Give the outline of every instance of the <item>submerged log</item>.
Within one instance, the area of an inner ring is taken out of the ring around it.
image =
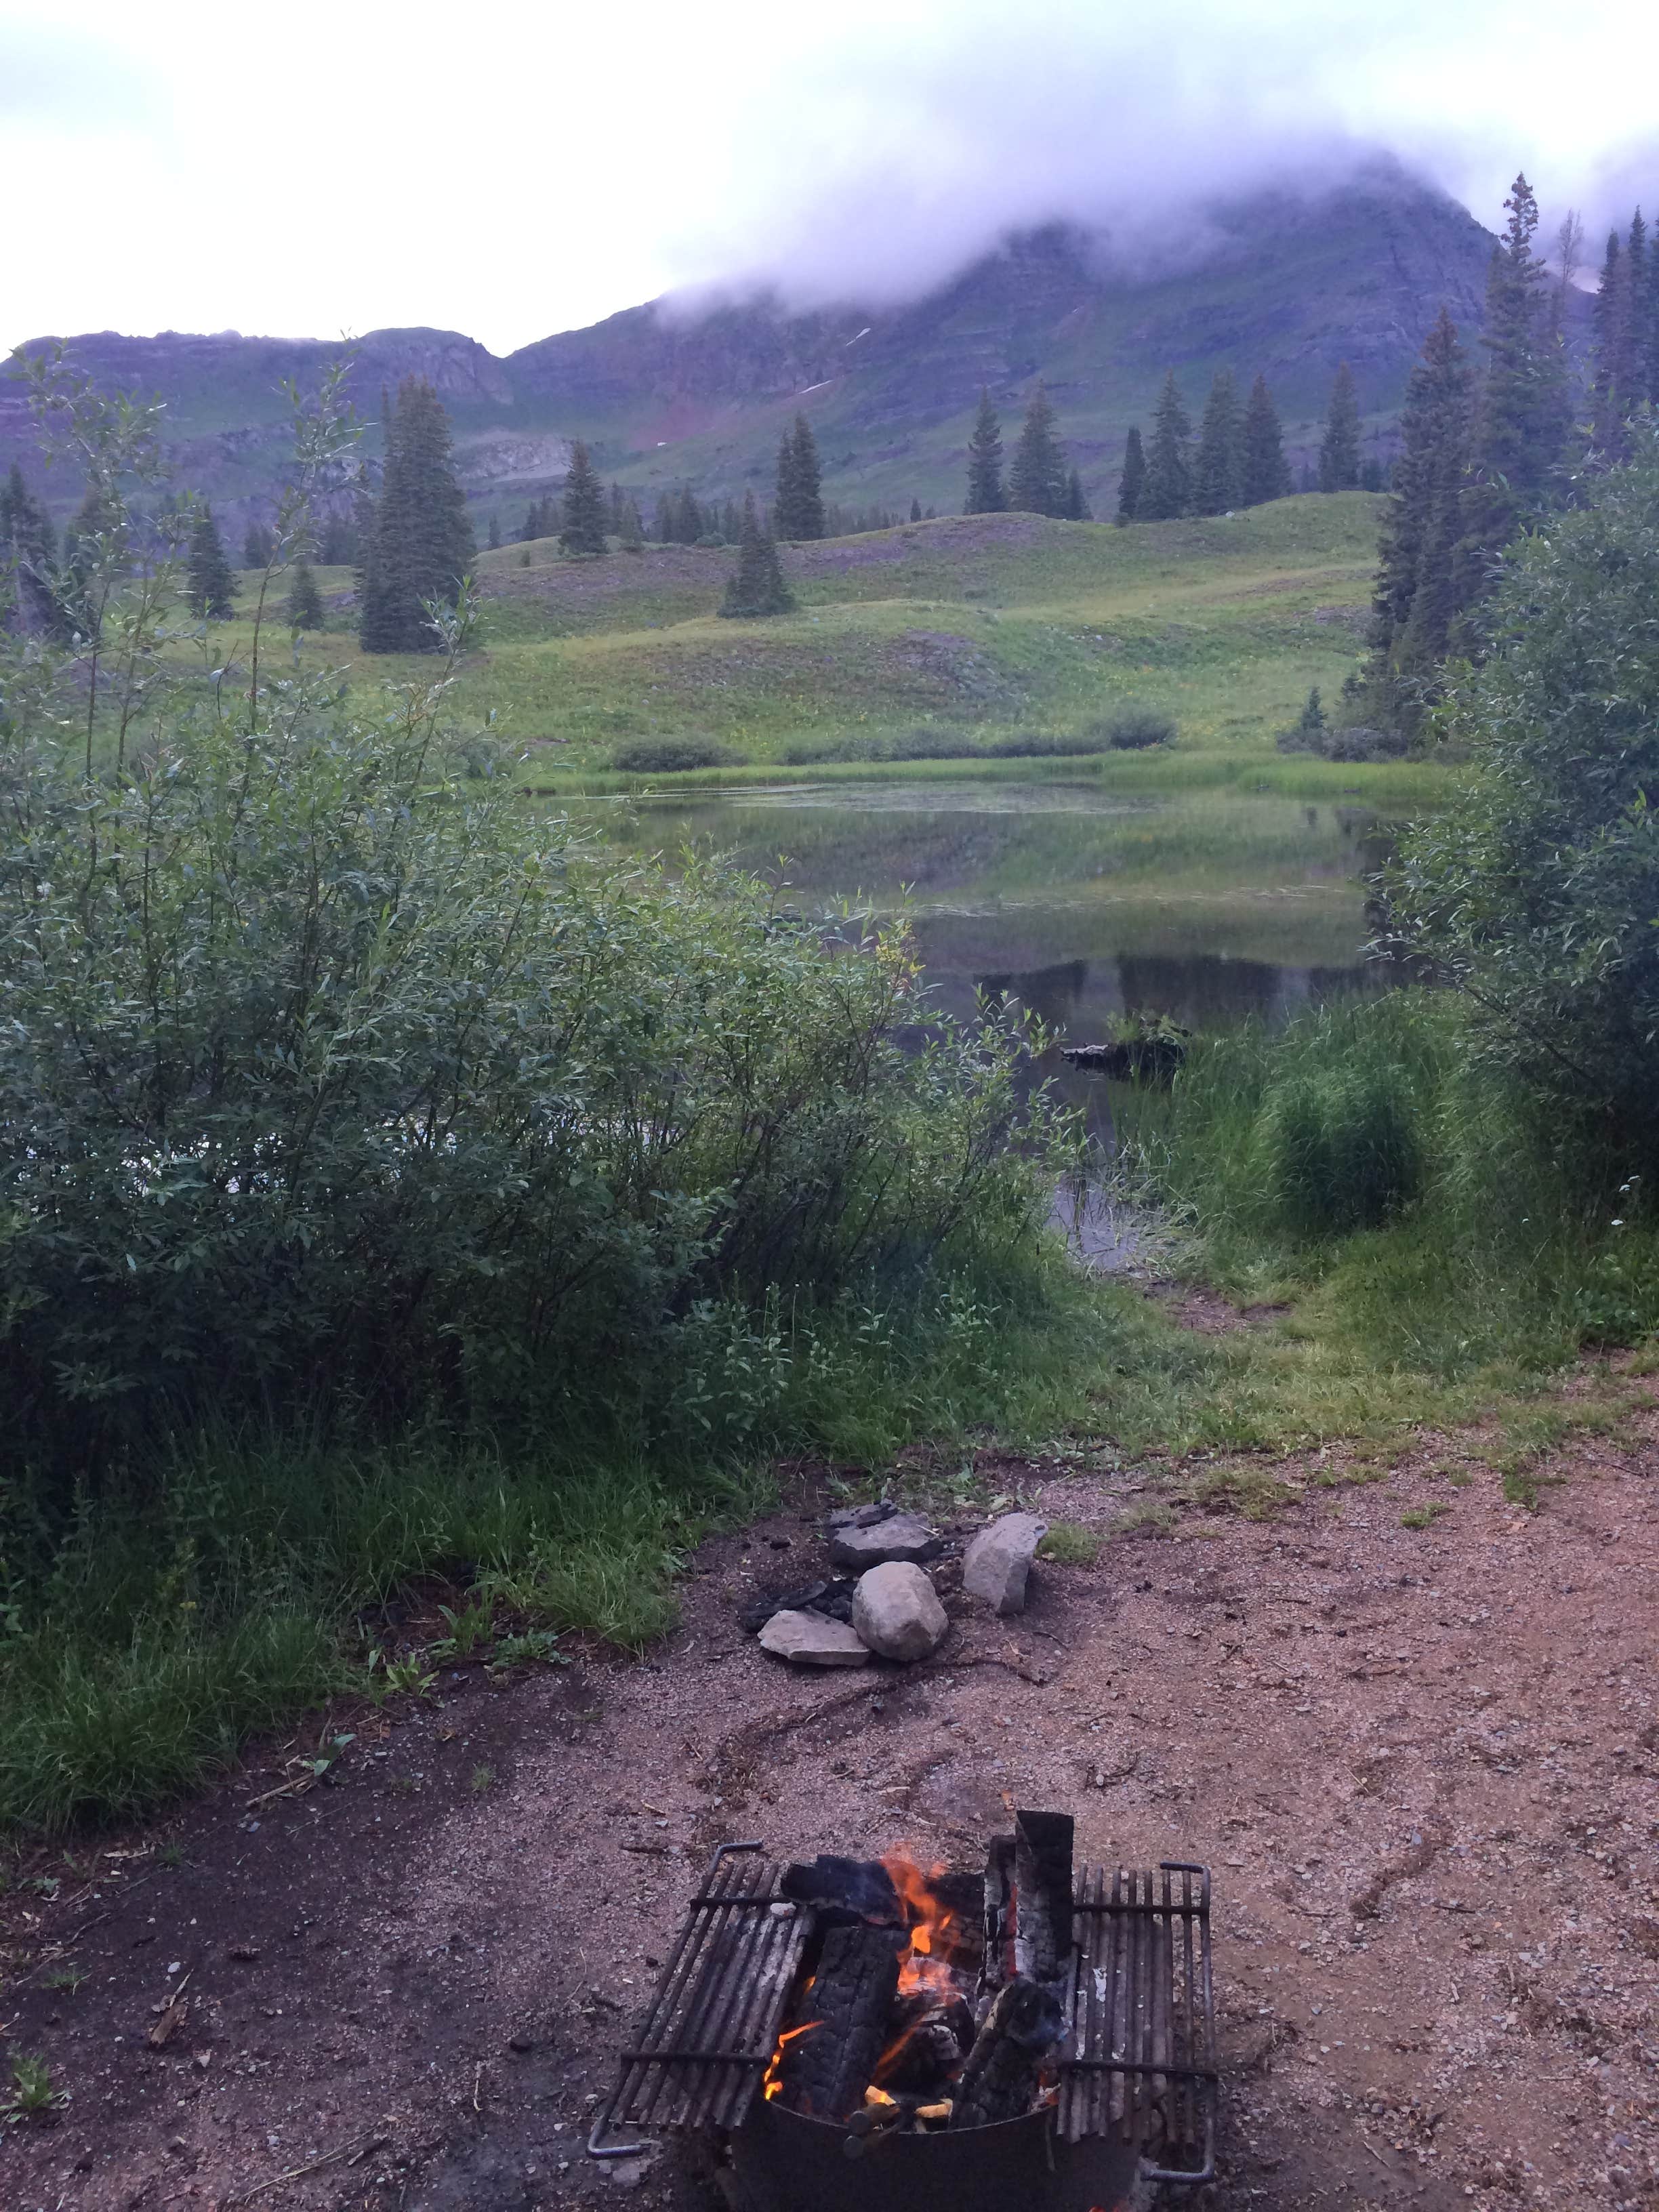
[[[888,2039],[888,2022],[897,1987],[899,1953],[904,1939],[894,1930],[856,1923],[830,1929],[824,1937],[816,1975],[799,2002],[801,2016],[785,2046],[780,2069],[781,2099],[789,2108],[821,2120],[842,2121],[863,2106],[864,2097]]]
[[[1017,2118],[1032,2108],[1038,2090],[1044,2057],[1063,2032],[1065,2015],[1052,1992],[1023,1976],[1014,1976],[1000,1990],[981,2028],[956,2086],[949,2127],[952,2131]]]

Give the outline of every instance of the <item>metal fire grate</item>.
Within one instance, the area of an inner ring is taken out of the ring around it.
[[[764,1848],[760,1843],[721,1844],[708,1863],[677,1944],[666,1964],[635,2047],[623,2051],[618,2087],[593,2129],[587,2148],[596,2156],[625,2155],[640,2146],[606,2140],[613,2129],[738,2127],[745,2117],[774,2048],[810,1929],[810,1917],[778,1896],[782,1868],[756,1856]]]
[[[1076,1960],[1071,2055],[1061,2062],[1059,2127],[1067,2142],[1116,2133],[1128,2143],[1161,2143],[1165,2161],[1157,2178],[1196,2182],[1213,2171],[1217,2083],[1210,1923],[1210,1879],[1207,1869],[1184,1863],[1163,1863],[1157,1872],[1080,1869],[1073,1911]]]
[[[1155,1872],[1083,1867],[1075,1882],[1070,2031],[1060,2064],[1058,2131],[1066,2142],[1114,2137],[1137,2148],[1157,2146],[1164,2162],[1148,2177],[1194,2183],[1213,2172],[1217,2083],[1207,1868],[1166,1862]],[[812,1916],[780,1897],[783,1868],[760,1856],[762,1844],[721,1844],[710,1861],[634,2046],[623,2051],[618,2087],[596,2122],[587,2146],[594,2157],[623,2156],[641,2147],[615,2130],[740,2127],[761,2085],[812,1926]]]

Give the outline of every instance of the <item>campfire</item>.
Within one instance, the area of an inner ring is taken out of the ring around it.
[[[660,2127],[699,2133],[721,2165],[730,2200],[752,2212],[916,2212],[980,2203],[1042,2212],[1116,2212],[1142,2178],[1200,2182],[1213,2172],[1214,2075],[1207,1871],[1172,1863],[1150,1872],[1074,1866],[1073,1820],[1060,1813],[1025,1812],[990,1843],[982,1869],[921,1864],[904,1854],[866,1862],[829,1855],[781,1867],[763,1860],[760,1844],[725,1845],[715,1854],[589,2148],[599,2158],[638,2148],[620,2130]]]

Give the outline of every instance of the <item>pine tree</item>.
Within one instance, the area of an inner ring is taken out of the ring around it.
[[[1382,710],[1403,724],[1414,720],[1436,667],[1445,653],[1455,608],[1452,566],[1462,521],[1462,497],[1471,436],[1470,370],[1454,323],[1443,304],[1408,382],[1401,422],[1401,449],[1394,466],[1392,495],[1382,527],[1374,610],[1372,672],[1382,697]]]
[[[1174,520],[1188,513],[1191,501],[1190,425],[1171,369],[1169,373],[1153,417],[1152,434],[1146,456],[1146,473],[1136,509],[1138,520]]]
[[[964,514],[974,514],[1003,512],[1006,505],[1002,471],[1003,451],[999,419],[991,403],[988,389],[982,388],[980,404],[969,444],[969,465]]]
[[[1115,520],[1121,527],[1137,519],[1146,476],[1146,461],[1141,432],[1138,426],[1133,426],[1127,433],[1124,459]]]
[[[1092,512],[1085,493],[1079,471],[1073,467],[1068,474],[1062,512],[1062,519],[1081,521],[1092,520]]]
[[[210,506],[205,502],[193,528],[189,546],[185,597],[191,610],[198,617],[223,618],[234,613],[234,580]]]
[[[0,572],[10,564],[13,605],[10,617],[22,634],[64,635],[66,625],[54,585],[55,535],[48,510],[28,490],[19,464],[13,462],[4,485],[0,487]]]
[[[564,489],[559,542],[562,551],[569,556],[592,556],[605,552],[605,498],[586,444],[579,440],[574,445]]]
[[[1325,494],[1352,489],[1358,484],[1360,471],[1360,416],[1352,369],[1345,360],[1340,363],[1331,388],[1319,459],[1319,489]]]
[[[1626,352],[1629,307],[1622,243],[1616,229],[1609,233],[1601,280],[1592,309],[1594,373],[1592,381],[1593,432],[1597,447],[1605,454],[1615,454],[1622,443],[1623,401],[1615,382]]]
[[[819,539],[824,535],[824,510],[821,486],[821,464],[811,426],[804,414],[797,415],[792,429],[785,433],[780,446],[773,521],[779,538],[792,541]]]
[[[1463,495],[1463,522],[1455,562],[1455,592],[1460,610],[1468,613],[1485,597],[1498,554],[1528,520],[1552,503],[1571,420],[1564,351],[1553,325],[1546,288],[1546,269],[1531,248],[1539,218],[1536,203],[1523,175],[1519,176],[1505,204],[1510,217],[1490,261],[1482,342],[1490,356],[1474,410],[1470,452],[1471,477]],[[1456,641],[1472,650],[1478,640],[1465,624]]]
[[[453,605],[475,556],[476,542],[462,491],[453,469],[447,416],[428,381],[411,377],[401,382],[390,425],[382,489],[374,509],[373,551],[365,564],[371,585],[360,604],[360,641],[367,652],[412,652],[438,649],[424,603],[439,599]]]
[[[1008,503],[1012,509],[1058,519],[1064,514],[1068,482],[1066,453],[1055,431],[1053,408],[1040,381],[1028,405],[1009,471]]]
[[[501,532],[498,516],[492,512],[489,520],[487,542],[489,550],[499,550],[501,544]]]
[[[274,550],[273,535],[269,527],[255,520],[249,522],[245,534],[243,567],[246,570],[263,572],[270,563]]]
[[[910,505],[908,519],[911,523],[920,522],[923,519],[921,505],[918,497],[913,496]]]
[[[324,626],[324,610],[320,593],[309,562],[301,556],[295,564],[286,605],[286,616],[289,627],[295,630],[317,631]]]
[[[1215,374],[1201,422],[1193,485],[1193,507],[1200,515],[1219,515],[1237,507],[1242,499],[1242,433],[1232,374],[1224,368]]]
[[[1291,474],[1284,453],[1282,429],[1277,410],[1264,377],[1259,374],[1254,380],[1244,409],[1242,435],[1241,504],[1248,507],[1287,496],[1291,491]]]
[[[723,617],[743,618],[766,617],[790,611],[795,604],[785,584],[774,538],[762,529],[751,492],[745,494],[735,568],[729,579],[719,612]]]

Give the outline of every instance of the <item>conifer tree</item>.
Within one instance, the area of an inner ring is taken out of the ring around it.
[[[1360,417],[1352,368],[1346,361],[1340,362],[1331,389],[1319,459],[1319,490],[1327,493],[1352,489],[1358,484],[1360,471]]]
[[[319,559],[324,566],[349,566],[354,564],[356,557],[356,533],[351,520],[343,514],[330,514],[324,520],[319,543]]]
[[[1230,512],[1242,502],[1242,434],[1234,383],[1231,372],[1224,368],[1215,373],[1201,422],[1193,485],[1193,508],[1197,514],[1212,516]]]
[[[410,376],[400,384],[390,423],[382,488],[374,512],[374,547],[365,563],[369,586],[360,602],[359,640],[367,652],[414,652],[438,649],[424,603],[438,599],[453,605],[476,553],[476,540],[453,464],[448,418],[430,383]]]
[[[1443,305],[1409,379],[1401,422],[1401,450],[1394,467],[1393,492],[1381,531],[1379,568],[1374,600],[1373,672],[1384,714],[1405,726],[1414,721],[1447,647],[1455,610],[1454,558],[1462,524],[1462,499],[1471,436],[1471,382],[1469,365],[1450,315]]]
[[[624,551],[637,553],[641,550],[645,541],[641,519],[637,503],[630,497],[624,501],[618,536],[621,546]]]
[[[1603,453],[1615,454],[1621,442],[1622,402],[1616,382],[1625,350],[1629,306],[1622,243],[1616,229],[1609,232],[1600,284],[1592,307],[1593,353],[1592,405],[1593,433],[1596,445]]]
[[[359,464],[354,490],[353,510],[356,544],[354,581],[360,641],[371,625],[383,618],[379,605],[380,586],[376,554],[378,532],[376,501],[371,488],[367,462]]]
[[[1544,264],[1531,250],[1539,210],[1524,176],[1518,176],[1505,204],[1510,219],[1490,260],[1482,342],[1489,356],[1474,410],[1470,450],[1471,476],[1463,497],[1463,526],[1456,556],[1455,594],[1461,611],[1471,611],[1485,596],[1498,555],[1525,521],[1553,501],[1556,473],[1565,449],[1571,421],[1564,353],[1550,313]],[[1457,641],[1472,648],[1476,641],[1466,626]]]
[[[1028,406],[1009,471],[1007,502],[1012,509],[1058,519],[1065,513],[1068,473],[1065,452],[1055,431],[1053,408],[1040,380]]]
[[[923,518],[921,505],[918,497],[913,496],[910,505],[908,519],[911,523],[920,522]]]
[[[969,514],[1003,512],[1006,505],[1002,469],[1003,452],[999,419],[990,400],[988,388],[982,388],[980,404],[969,444],[969,465],[964,513]]]
[[[1120,527],[1137,519],[1146,473],[1146,463],[1142,436],[1139,426],[1133,426],[1127,431],[1115,520]]]
[[[7,564],[11,565],[10,618],[21,634],[61,635],[66,628],[54,584],[55,534],[47,508],[29,492],[19,464],[14,461],[0,493],[0,582]],[[0,621],[8,618],[0,609]]]
[[[792,429],[785,433],[780,447],[773,520],[777,536],[782,540],[802,541],[821,538],[824,534],[824,510],[821,485],[821,464],[811,426],[804,414],[797,414]]]
[[[1146,473],[1137,506],[1137,520],[1148,520],[1176,519],[1188,513],[1191,502],[1190,424],[1172,370],[1168,374],[1153,418],[1152,434],[1146,456]]]
[[[319,591],[309,562],[301,556],[295,564],[286,605],[286,617],[290,628],[295,630],[316,631],[323,628],[324,609]]]
[[[530,543],[540,535],[540,503],[535,501],[528,507],[521,534],[521,542]]]
[[[492,512],[489,520],[487,542],[489,550],[499,550],[501,544],[501,532],[498,516]]]
[[[1291,491],[1291,472],[1283,451],[1282,429],[1278,413],[1264,377],[1259,373],[1254,380],[1245,406],[1243,422],[1241,503],[1247,507],[1286,496]]]
[[[1092,520],[1092,512],[1085,493],[1079,471],[1074,467],[1068,472],[1062,515],[1063,519],[1082,521]]]
[[[187,563],[185,598],[192,611],[200,617],[223,618],[234,613],[234,580],[210,503],[204,503],[191,534]]]
[[[745,495],[739,533],[737,561],[718,612],[725,617],[743,618],[766,617],[790,611],[795,604],[785,584],[775,543],[770,534],[762,529],[751,491]]]
[[[270,564],[274,552],[274,538],[269,527],[255,520],[249,522],[245,534],[243,568],[252,571],[264,571]]]
[[[613,481],[609,488],[607,524],[610,535],[620,535],[623,512],[623,496],[621,486]]]
[[[571,460],[564,488],[559,544],[565,555],[581,556],[599,556],[605,552],[605,498],[586,444],[579,441],[573,445]]]

